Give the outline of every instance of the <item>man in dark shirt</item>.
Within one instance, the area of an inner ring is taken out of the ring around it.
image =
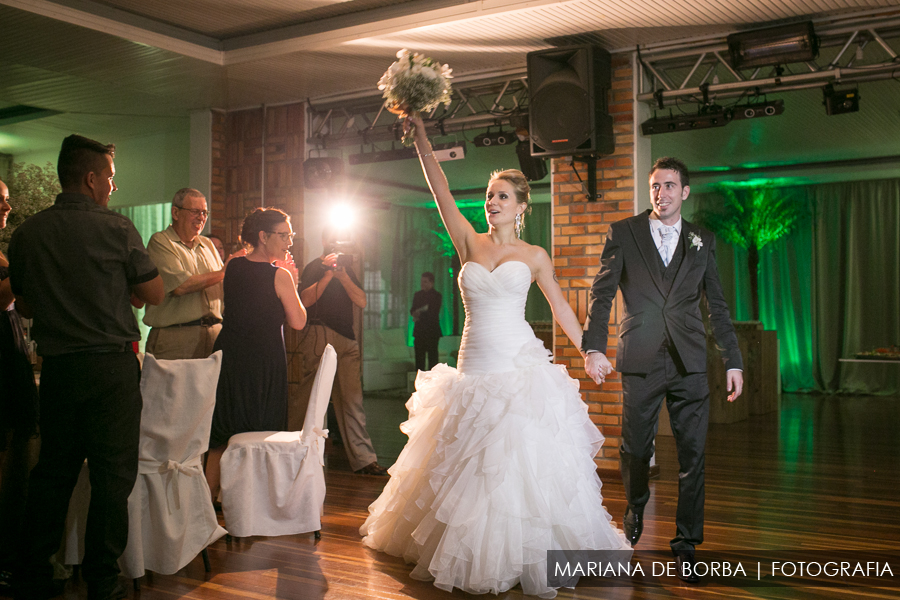
[[[84,460],[88,459],[91,489],[83,565],[89,600],[107,600],[125,597],[126,590],[118,580],[118,559],[126,545],[128,530],[127,501],[136,480],[141,409],[140,367],[132,345],[141,338],[131,305],[158,304],[163,298],[163,283],[131,220],[107,208],[110,194],[115,190],[114,148],[74,134],[64,139],[57,164],[62,191],[54,205],[25,221],[13,234],[9,249],[11,287],[20,310],[34,319],[32,333],[43,361],[40,394],[41,447],[39,461],[31,473],[18,569],[15,575],[15,598],[43,600],[63,591],[53,582],[50,558],[60,546],[70,498]]]
[[[412,307],[410,312],[415,323],[413,331],[415,354],[415,362],[417,370],[427,370],[434,367],[438,361],[438,347],[440,338],[442,334],[439,322],[439,315],[442,302],[442,295],[434,289],[434,273],[426,272],[421,275],[421,289],[414,294]]]
[[[338,364],[332,394],[333,405],[340,433],[352,468],[356,473],[372,475],[387,475],[387,470],[379,464],[366,425],[361,380],[361,359],[359,346],[354,332],[353,307],[365,308],[366,296],[350,266],[345,266],[342,261],[352,256],[335,254],[336,235],[327,229],[323,234],[324,255],[312,261],[304,268],[299,286],[301,300],[308,313],[308,325],[301,333],[300,351],[302,376],[299,395],[291,399],[289,409],[289,429],[301,430],[318,364],[326,344],[331,344],[336,351]]]

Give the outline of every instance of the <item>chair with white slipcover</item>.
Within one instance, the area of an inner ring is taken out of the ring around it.
[[[330,344],[325,347],[316,374],[302,430],[290,432],[245,432],[231,437],[221,460],[221,499],[226,528],[235,537],[286,535],[313,532],[319,537],[325,493],[324,466],[324,441],[328,434],[325,424],[325,417],[337,366],[336,352]]]
[[[164,574],[174,574],[202,553],[207,571],[211,570],[205,548],[227,533],[218,523],[202,465],[202,455],[207,452],[222,355],[221,350],[206,359],[159,360],[148,353],[144,358],[141,382],[143,402],[137,483],[129,498],[129,529],[128,544],[119,562],[123,574],[135,580],[148,571]]]

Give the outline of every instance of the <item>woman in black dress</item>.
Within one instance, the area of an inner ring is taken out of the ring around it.
[[[0,251],[0,588],[8,586],[11,568],[20,541],[16,535],[19,523],[23,513],[29,464],[29,441],[36,435],[38,406],[37,393],[32,366],[28,356],[20,316],[16,311],[8,273],[8,261]],[[0,180],[0,229],[5,228],[10,210],[8,187]]]
[[[206,470],[207,481],[213,498],[218,497],[220,481],[220,460],[231,435],[251,431],[284,431],[287,426],[288,382],[283,330],[284,323],[299,331],[306,325],[306,311],[297,295],[298,272],[289,252],[294,235],[288,215],[276,208],[259,208],[246,217],[242,226],[241,240],[252,248],[249,254],[232,258],[228,264],[224,280],[224,305],[223,326],[213,350],[223,350],[223,361],[217,389]]]

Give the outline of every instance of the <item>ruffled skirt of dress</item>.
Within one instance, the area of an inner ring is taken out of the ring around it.
[[[545,350],[543,359],[529,360],[527,351],[516,360],[521,367],[509,372],[471,375],[441,364],[417,377],[416,390],[407,404],[411,417],[400,427],[410,438],[390,472],[391,478],[380,497],[369,507],[370,515],[360,530],[366,545],[417,564],[410,576],[451,592],[454,587],[470,593],[505,592],[520,582],[525,594],[551,598],[557,593],[547,586],[547,550],[627,550],[631,548],[603,506],[594,458],[604,439],[589,418],[577,386],[562,366],[549,364]]]

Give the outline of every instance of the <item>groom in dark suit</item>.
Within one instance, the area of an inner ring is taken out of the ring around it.
[[[649,499],[649,462],[652,456],[662,401],[666,399],[680,466],[675,538],[669,542],[678,564],[680,578],[693,583],[699,580],[693,572],[694,547],[703,540],[705,446],[709,413],[709,393],[706,370],[706,336],[701,311],[701,296],[706,294],[713,332],[727,369],[728,401],[733,401],[742,393],[742,358],[717,271],[714,234],[682,219],[681,206],[690,193],[687,167],[677,158],[660,158],[649,172],[652,210],[610,225],[601,259],[601,268],[592,285],[590,309],[583,338],[586,374],[599,384],[614,370],[606,356],[610,310],[618,288],[622,293],[625,317],[621,324],[616,355],[624,392],[620,465],[628,507],[623,521],[626,536],[634,547],[641,535],[644,508]]]

